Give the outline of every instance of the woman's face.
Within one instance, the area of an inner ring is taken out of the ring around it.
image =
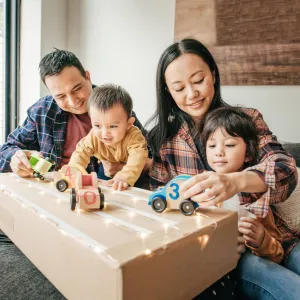
[[[197,124],[206,114],[209,108],[215,93],[214,86],[214,76],[210,70],[208,65],[204,62],[202,58],[197,55],[188,53],[185,53],[174,60],[167,68],[165,74],[165,79],[168,89],[177,105],[180,109],[190,115]]]

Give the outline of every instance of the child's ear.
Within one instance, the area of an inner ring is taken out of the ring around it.
[[[134,123],[135,122],[135,118],[133,117],[130,117],[128,120],[128,122],[127,126],[128,124],[127,128],[131,127]]]

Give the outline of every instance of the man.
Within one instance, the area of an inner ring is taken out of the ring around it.
[[[80,139],[87,135],[92,127],[87,111],[87,102],[93,87],[89,72],[85,70],[77,57],[72,52],[61,50],[56,50],[44,56],[39,65],[40,77],[49,90],[51,95],[42,98],[28,109],[26,120],[8,136],[7,142],[0,147],[0,172],[13,172],[22,177],[31,177],[33,172],[30,166],[29,160],[30,155],[34,153],[44,157],[50,157],[55,163],[54,170],[59,169],[69,161],[71,155]],[[0,299],[60,299],[64,298],[52,285],[30,262],[0,230],[0,257],[1,281]],[[122,168],[122,164],[110,164],[104,162],[107,173],[114,174]],[[98,171],[98,165],[96,159],[92,159],[88,167],[88,171]],[[133,113],[136,120],[134,124],[143,131],[141,124]],[[101,167],[97,176],[104,178],[105,176]]]
[[[0,148],[0,172],[7,172],[12,171],[22,177],[27,177],[32,175],[32,171],[28,159],[32,153],[38,154],[45,157],[49,157],[56,162],[54,169],[59,169],[62,165],[67,164],[72,153],[75,149],[77,142],[82,138],[87,135],[91,128],[91,124],[90,119],[87,113],[87,102],[92,89],[92,85],[89,72],[84,69],[81,63],[75,55],[69,51],[59,50],[55,50],[44,57],[41,61],[39,66],[41,79],[50,91],[51,96],[47,96],[41,99],[28,109],[27,113],[27,117],[23,124],[16,129],[8,136],[7,143]],[[105,164],[107,168],[112,168],[107,173],[114,174],[123,166]],[[87,171],[98,171],[98,166],[96,160],[92,159]],[[143,131],[142,125],[133,113],[136,120],[134,125],[138,127]],[[100,170],[100,177],[105,174]]]

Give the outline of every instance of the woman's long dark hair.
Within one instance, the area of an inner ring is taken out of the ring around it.
[[[154,156],[159,157],[160,148],[164,142],[173,138],[177,133],[183,123],[185,121],[192,130],[194,127],[194,123],[192,117],[188,114],[179,109],[167,88],[165,77],[165,72],[170,63],[185,53],[189,53],[197,55],[202,58],[205,63],[209,66],[210,70],[214,75],[215,81],[214,86],[215,92],[209,111],[221,106],[226,106],[227,104],[222,100],[220,90],[220,81],[219,70],[213,57],[206,47],[200,42],[194,39],[184,39],[179,42],[177,42],[168,47],[163,53],[160,58],[157,70],[156,79],[156,86],[157,106],[155,114],[147,121],[146,126],[155,121],[155,125],[148,135],[148,142]]]

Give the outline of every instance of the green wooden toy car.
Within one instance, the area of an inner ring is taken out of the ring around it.
[[[47,157],[48,158],[43,158],[36,155],[31,155],[29,162],[34,172],[33,171],[33,176],[38,178],[42,180],[44,180],[44,176],[43,175],[48,172],[50,168],[54,165],[55,165],[55,162],[51,159]]]

